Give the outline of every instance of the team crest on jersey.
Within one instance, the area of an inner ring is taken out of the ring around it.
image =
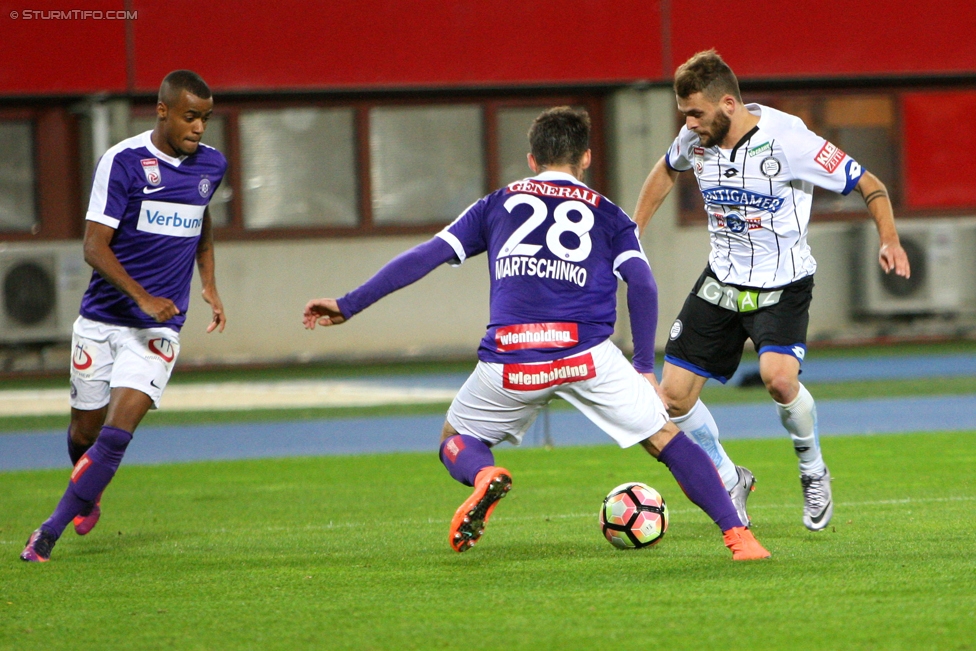
[[[150,158],[148,159],[141,159],[141,162],[144,173],[149,184],[153,186],[158,186],[161,182],[161,174],[158,161],[156,158]]]
[[[815,157],[815,162],[825,169],[829,173],[833,173],[844,159],[846,155],[844,152],[830,142],[826,142]]]
[[[760,167],[762,173],[767,177],[773,178],[781,172],[781,165],[777,158],[770,156],[762,160]]]
[[[211,181],[206,177],[202,177],[198,185],[198,189],[199,193],[203,198],[207,198],[210,193],[211,189]]]

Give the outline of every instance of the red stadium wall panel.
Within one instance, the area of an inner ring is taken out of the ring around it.
[[[119,0],[92,0],[76,3],[45,0],[31,0],[27,2],[0,2],[0,95],[39,95],[82,94],[94,92],[125,92],[127,88],[126,61],[126,15]]]
[[[976,113],[976,91],[905,92],[901,100],[903,128],[903,152],[906,205],[915,209],[956,208],[970,208],[976,205],[973,180],[976,176],[976,161],[971,154],[976,148],[976,129],[971,128],[973,117]]]
[[[135,91],[154,91],[167,71],[184,66],[198,71],[215,89],[224,90],[474,86],[479,85],[536,85],[625,81],[660,77],[662,69],[660,6],[658,0],[560,0],[556,2],[527,2],[516,0],[336,0],[332,2],[302,2],[294,0],[243,4],[222,0],[202,4],[189,0],[162,2],[135,1],[140,16],[135,23]]]
[[[763,0],[670,0],[671,58],[675,67],[699,50],[715,47],[742,79],[786,79],[793,78],[970,73],[976,72],[976,39],[972,36],[976,21],[976,0],[949,0],[936,4],[914,0],[819,0],[815,2],[771,2]]]
[[[498,87],[629,83],[643,80],[667,82],[676,66],[698,50],[716,47],[743,79],[801,79],[921,75],[976,74],[976,39],[969,34],[976,23],[976,0],[947,0],[937,6],[915,0],[821,0],[817,2],[769,2],[765,0],[539,0],[346,0],[260,3],[127,0],[88,0],[81,11],[56,0],[21,3],[0,0],[0,96],[137,92],[151,94],[167,71],[183,67],[196,69],[219,91],[249,91]],[[128,20],[117,19],[122,11],[133,12]]]

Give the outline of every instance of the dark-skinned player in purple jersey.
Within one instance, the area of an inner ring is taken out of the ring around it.
[[[302,315],[306,329],[341,324],[385,296],[416,281],[444,263],[457,264],[486,251],[491,278],[490,323],[479,347],[479,363],[452,403],[441,436],[440,459],[454,479],[475,490],[456,511],[448,534],[452,549],[462,553],[477,543],[494,508],[512,487],[512,473],[495,465],[491,448],[505,439],[517,445],[542,409],[555,396],[565,398],[623,447],[638,444],[669,468],[689,498],[717,523],[735,560],[753,560],[770,556],[740,519],[709,456],[669,421],[653,375],[655,330],[657,321],[657,287],[637,237],[636,224],[619,208],[581,182],[591,159],[589,143],[590,120],[586,112],[559,106],[541,113],[530,128],[528,162],[534,176],[511,184],[474,203],[434,238],[396,257],[367,282],[339,299],[325,298],[309,300]],[[617,278],[626,281],[634,344],[633,366],[609,340],[615,323]]]
[[[84,236],[85,261],[95,269],[73,329],[68,450],[74,466],[67,489],[52,515],[30,537],[20,558],[29,562],[46,562],[69,522],[81,536],[90,532],[101,516],[101,496],[116,472],[136,428],[149,409],[158,406],[179,352],[179,333],[186,318],[194,261],[200,273],[204,299],[213,309],[207,332],[223,331],[227,320],[215,283],[211,220],[207,206],[226,172],[227,162],[220,152],[200,142],[214,107],[208,85],[194,71],[180,70],[168,74],[160,86],[155,129],[120,142],[105,153],[96,165]]]

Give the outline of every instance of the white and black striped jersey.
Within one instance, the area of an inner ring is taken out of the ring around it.
[[[760,288],[781,287],[813,274],[817,268],[807,240],[814,185],[846,195],[854,189],[863,174],[861,166],[837,147],[808,129],[798,117],[758,104],[748,104],[747,110],[760,117],[758,124],[730,150],[714,147],[702,148],[698,135],[683,126],[664,159],[671,169],[679,172],[693,169],[705,203],[711,244],[709,264],[719,280],[729,284]]]

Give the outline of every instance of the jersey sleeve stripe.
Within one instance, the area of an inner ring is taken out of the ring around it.
[[[454,251],[460,263],[464,262],[466,258],[466,254],[463,246],[460,240],[452,233],[446,230],[442,230],[435,235],[440,238],[450,245]]]
[[[621,264],[632,258],[639,258],[641,259],[650,266],[645,255],[640,251],[634,250],[630,250],[624,252],[617,256],[613,263],[612,268],[615,273]]]
[[[86,215],[86,220],[106,225],[114,229],[118,229],[120,223],[119,219],[107,216],[101,213],[92,211],[88,211]]]
[[[116,146],[107,151],[101,158],[98,163],[94,176],[88,212],[104,215],[106,208],[108,197],[108,187],[115,156],[118,150]]]

